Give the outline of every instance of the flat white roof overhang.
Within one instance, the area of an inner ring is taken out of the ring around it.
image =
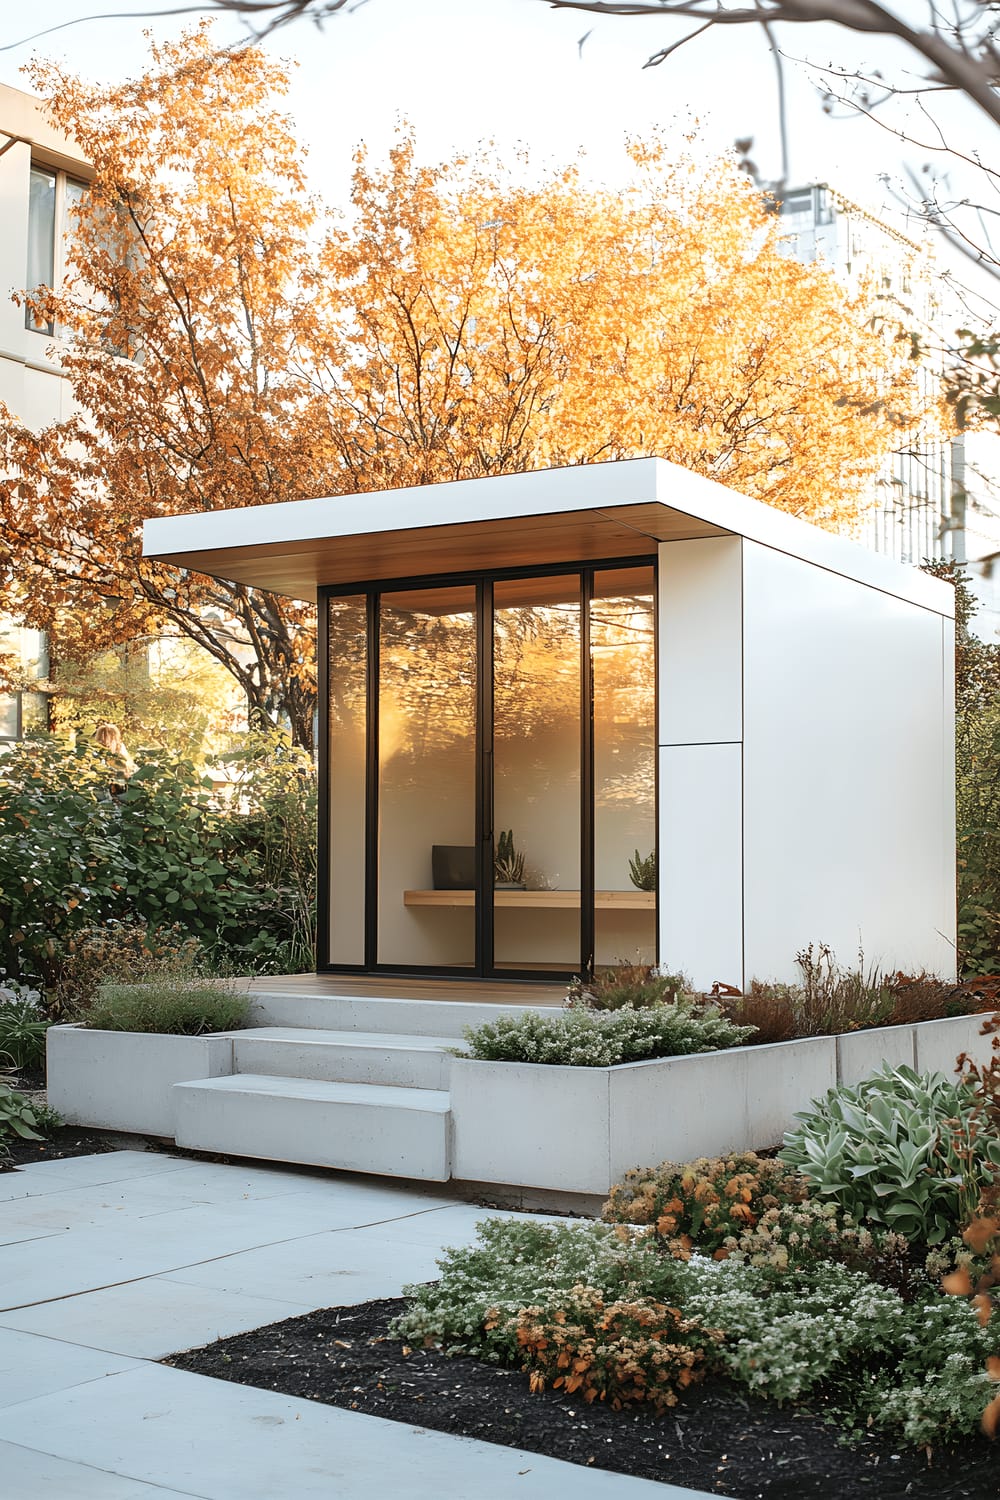
[[[952,587],[913,568],[897,563],[659,458],[645,458],[534,472],[157,519],[144,523],[144,557],[298,599],[316,600],[318,587],[509,568],[533,567],[649,555],[662,542],[730,535],[745,537],[944,615],[954,615]]]

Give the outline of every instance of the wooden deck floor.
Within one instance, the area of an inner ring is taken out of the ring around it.
[[[424,978],[409,976],[298,974],[287,976],[269,976],[251,980],[249,987],[252,993],[298,995],[310,998],[337,997],[403,999],[486,1004],[562,1005],[566,994],[566,983],[520,982],[466,978]]]

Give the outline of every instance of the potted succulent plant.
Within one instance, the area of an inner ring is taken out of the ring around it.
[[[496,844],[494,859],[494,889],[523,890],[527,887],[524,878],[524,855],[515,848],[512,829],[499,832]]]
[[[655,891],[657,886],[657,859],[655,850],[643,857],[637,848],[629,862],[630,880],[635,888],[641,891],[650,892]]]

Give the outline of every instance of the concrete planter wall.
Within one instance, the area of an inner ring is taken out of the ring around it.
[[[989,1058],[991,1039],[980,1037],[982,1015],[893,1027],[604,1068],[579,1068],[455,1059],[452,1066],[453,1175],[460,1179],[601,1195],[631,1167],[776,1146],[795,1124],[794,1115],[837,1083],[854,1085],[886,1062],[952,1074],[957,1055],[964,1050],[982,1062]]]
[[[168,1137],[174,1137],[173,1085],[178,1082],[222,1076],[232,1072],[232,1036],[224,1033],[194,1037],[95,1030],[72,1024],[49,1027],[47,1038],[47,1101],[68,1123]]]
[[[953,1072],[957,1055],[965,1051],[978,1063],[986,1063],[992,1055],[992,1036],[981,1036],[981,1027],[987,1017],[983,1014],[924,1022],[913,1027],[915,1047],[915,1066],[918,1071],[939,1071],[949,1075]]]
[[[608,1192],[612,1183],[632,1166],[777,1145],[796,1111],[837,1083],[837,1047],[835,1038],[818,1038],[602,1068],[577,1068],[455,1059],[452,1070],[453,1175],[462,1179],[591,1194]]]
[[[600,1197],[631,1167],[777,1146],[799,1112],[837,1083],[855,1084],[886,1062],[951,1073],[960,1051],[983,1061],[989,1057],[991,1038],[980,1036],[981,1015],[603,1068],[585,1068],[452,1059],[450,1095],[418,1089],[352,1087],[351,1098],[339,1102],[351,1117],[363,1106],[387,1126],[418,1099],[438,1112],[446,1163],[450,1123],[451,1175],[461,1180]],[[173,1087],[222,1077],[237,1072],[234,1042],[241,1032],[192,1037],[102,1031],[63,1025],[48,1030],[48,1101],[69,1123],[177,1138],[177,1104],[193,1091]],[[336,1085],[266,1077],[270,1095],[296,1096],[281,1106],[294,1117],[279,1142],[258,1099],[246,1098],[252,1118],[235,1130],[233,1150],[254,1140],[253,1155],[342,1166],[347,1127],[319,1121],[313,1096]],[[185,1134],[184,1143],[197,1149],[220,1149],[217,1142]],[[413,1151],[402,1150],[398,1175],[412,1175]],[[359,1138],[369,1142],[374,1125],[361,1121]],[[317,1156],[316,1132],[333,1154]],[[387,1170],[386,1166],[362,1166],[352,1160],[351,1170]]]

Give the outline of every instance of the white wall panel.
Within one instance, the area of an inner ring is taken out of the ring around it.
[[[708,988],[716,980],[738,985],[742,984],[742,950],[741,747],[737,744],[662,747],[660,751],[660,831],[659,854],[660,886],[660,962],[687,973],[699,988]]]
[[[659,680],[659,741],[663,745],[738,741],[742,736],[742,539],[736,536],[662,543],[659,548],[658,672]]]
[[[0,322],[0,398],[19,415],[21,402],[25,332],[23,308],[15,307],[10,295],[24,287],[27,262],[28,189],[30,166],[30,148],[25,144],[19,143],[10,147],[0,159]]]
[[[744,542],[745,759],[744,782],[746,977],[794,977],[794,953],[812,940],[829,942],[842,962],[853,962],[861,943],[867,961],[892,968],[954,972],[953,776],[945,632],[941,615],[755,543]]]

